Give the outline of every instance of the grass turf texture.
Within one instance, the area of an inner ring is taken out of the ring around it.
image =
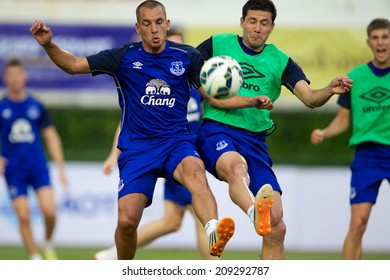
[[[140,260],[201,260],[200,256],[197,251],[189,250],[180,250],[168,249],[164,250],[146,249],[138,249],[135,259]],[[62,260],[91,260],[96,251],[100,250],[102,248],[57,248],[56,250],[59,258]],[[286,252],[286,260],[342,260],[341,252]],[[23,260],[28,259],[24,248],[20,247],[0,247],[0,260]],[[222,255],[221,260],[254,260],[258,259],[258,252],[254,251],[232,251],[226,250]],[[390,260],[390,252],[384,253],[366,252],[363,256],[363,260]]]

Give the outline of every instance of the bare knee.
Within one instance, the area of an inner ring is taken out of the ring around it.
[[[203,193],[209,189],[207,181],[207,179],[205,171],[197,168],[197,169],[192,172],[192,174],[188,174],[188,175],[185,180],[187,188],[188,188],[193,196],[200,193]]]
[[[182,219],[178,218],[174,217],[176,218],[170,218],[164,219],[164,221],[165,227],[168,233],[170,233],[178,231],[181,227],[182,223]]]
[[[358,219],[360,220],[355,220],[351,222],[350,228],[349,231],[354,235],[363,235],[366,229],[368,220],[363,219]]]
[[[20,226],[29,226],[30,224],[30,214],[26,212],[24,213],[19,214],[19,218],[18,216]]]
[[[245,163],[237,162],[230,167],[227,173],[227,177],[229,182],[234,180],[237,178],[242,178],[248,176],[248,172],[247,167]]]
[[[268,240],[272,240],[273,243],[283,243],[285,238],[286,232],[286,226],[282,218],[278,219],[276,219],[272,220],[272,223],[271,228],[272,228],[271,233],[264,238],[265,242],[268,238]]]
[[[52,210],[50,210],[46,209],[45,211],[44,209],[42,213],[44,217],[47,222],[53,222],[51,223],[55,222],[56,218],[56,213],[54,209]]]
[[[117,228],[122,232],[126,233],[126,235],[130,235],[134,234],[137,230],[138,224],[135,219],[132,219],[132,218],[125,215],[119,215],[118,217],[118,221]]]

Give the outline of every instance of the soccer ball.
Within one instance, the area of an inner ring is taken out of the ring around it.
[[[203,88],[207,94],[214,98],[226,98],[231,97],[237,94],[241,87],[243,83],[243,73],[241,68],[239,64],[236,60],[229,56],[216,56],[211,58],[206,61],[201,69],[200,76],[200,80]]]

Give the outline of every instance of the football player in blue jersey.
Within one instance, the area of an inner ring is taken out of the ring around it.
[[[156,181],[160,176],[176,181],[187,188],[192,196],[192,203],[196,214],[204,226],[209,242],[209,251],[211,255],[221,256],[225,246],[234,233],[234,222],[230,217],[218,220],[216,201],[208,185],[204,164],[196,150],[192,135],[188,132],[187,105],[190,95],[190,90],[193,85],[211,105],[223,108],[248,107],[255,107],[259,109],[272,109],[272,102],[265,96],[252,98],[235,96],[224,100],[213,99],[202,90],[199,78],[199,73],[203,63],[202,57],[196,49],[187,45],[182,45],[165,40],[170,26],[164,5],[157,1],[144,1],[136,8],[136,32],[142,37],[140,42],[127,43],[122,47],[103,51],[87,57],[78,57],[71,53],[60,48],[52,39],[53,35],[50,28],[41,21],[35,21],[29,30],[54,63],[65,72],[72,74],[107,74],[112,76],[116,83],[120,106],[122,110],[121,129],[118,141],[118,147],[121,151],[118,161],[119,172],[118,201],[118,220],[115,236],[115,241],[118,253],[118,259],[134,259],[137,246],[137,229],[145,207],[151,205]]]
[[[178,231],[180,229],[184,216],[186,210],[190,211],[194,218],[196,223],[197,247],[203,259],[217,259],[217,257],[209,255],[206,235],[205,237],[203,226],[195,214],[192,204],[192,200],[191,195],[187,189],[172,180],[165,180],[164,187],[164,203],[165,213],[161,218],[144,225],[138,231],[138,235],[137,246],[141,247],[149,244],[156,239],[167,234]],[[193,88],[191,90],[191,97],[187,106],[188,110],[187,115],[189,130],[194,136],[197,132],[201,123],[203,112],[203,99],[198,91]],[[117,144],[120,131],[120,125],[116,130],[112,148],[107,158],[103,164],[103,173],[107,175],[111,173],[116,163],[121,151],[117,149]],[[94,255],[94,260],[113,260],[117,259],[117,255],[116,246],[99,251]],[[180,30],[171,28],[167,33],[167,39],[177,43],[184,43],[184,35]]]
[[[61,141],[56,129],[43,105],[29,94],[25,87],[28,77],[24,64],[19,59],[10,59],[4,66],[3,80],[7,88],[5,97],[0,100],[0,129],[1,141],[0,174],[4,174],[11,200],[19,222],[19,230],[30,259],[42,259],[41,253],[34,239],[30,221],[30,213],[28,191],[30,187],[35,191],[39,205],[43,215],[45,227],[45,240],[42,248],[44,259],[58,259],[53,247],[52,240],[56,222],[56,209],[54,195],[49,175],[48,164],[42,140],[43,137],[50,156],[57,165],[61,183],[66,187],[68,183],[64,166],[64,159]]]

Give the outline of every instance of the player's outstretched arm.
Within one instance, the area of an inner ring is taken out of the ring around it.
[[[273,108],[273,104],[269,97],[265,96],[259,96],[251,98],[250,97],[238,96],[234,96],[229,98],[223,99],[213,99],[211,105],[222,109],[243,108],[254,107],[258,109],[263,109],[272,110]]]
[[[335,117],[327,127],[323,129],[314,129],[311,134],[310,137],[312,144],[317,145],[328,139],[338,135],[344,132],[349,128],[351,120],[351,117],[350,110],[342,107],[339,111],[337,115]]]
[[[198,90],[201,94],[204,99],[212,106],[217,108],[224,109],[245,108],[254,107],[260,109],[266,109],[270,110],[273,109],[273,104],[271,100],[266,96],[259,96],[251,98],[252,97],[239,96],[235,96],[223,99],[218,99],[210,97],[207,93],[206,94],[201,86]]]
[[[50,58],[56,65],[64,71],[70,74],[75,74],[90,73],[91,71],[87,59],[84,57],[78,57],[71,53],[67,51],[62,49],[53,42],[52,39],[53,35],[51,29],[45,25],[42,21],[38,20],[31,25],[30,31],[35,38],[38,43],[43,47]]]
[[[325,104],[333,95],[338,94],[342,94],[348,92],[352,87],[353,82],[349,77],[345,76],[341,76],[333,79],[326,87],[319,89],[311,89],[307,82],[303,80],[299,81],[295,86],[294,93],[307,107],[312,108],[319,107]]]

